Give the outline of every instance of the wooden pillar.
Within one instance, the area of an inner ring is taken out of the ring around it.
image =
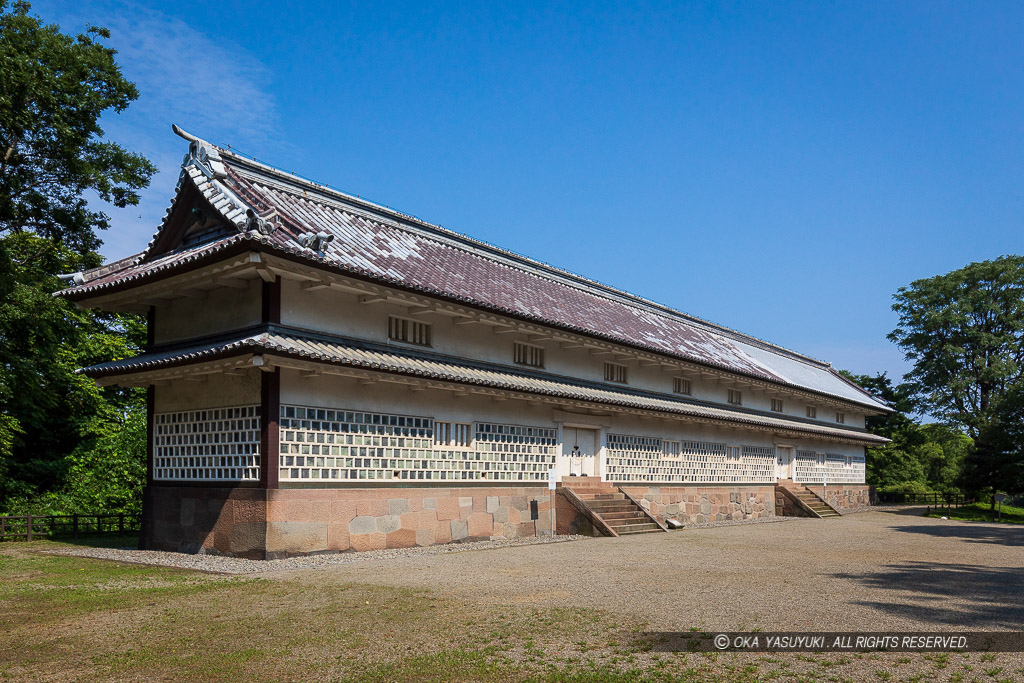
[[[280,372],[277,368],[271,371],[261,373],[261,474],[260,483],[262,487],[269,489],[275,489],[279,487],[279,454]]]
[[[281,280],[278,276],[273,282],[268,282],[264,281],[262,285],[262,323],[281,323]]]
[[[147,443],[146,448],[146,486],[153,486],[155,426],[155,386],[150,384],[147,388],[146,409],[147,413],[146,432]],[[155,306],[150,306],[147,312],[147,349],[155,344],[155,324],[156,310]]]
[[[146,424],[146,437],[147,441],[146,448],[146,486],[152,486],[154,481],[154,462],[155,450],[154,446],[155,438],[155,397],[156,387],[150,384],[147,388],[146,409],[147,413]]]
[[[280,369],[261,372],[261,401],[260,405],[261,427],[261,486],[268,489],[275,489],[279,487],[279,446],[280,384],[281,378]],[[272,282],[262,282],[262,322],[266,324],[281,323],[281,280],[279,276]]]

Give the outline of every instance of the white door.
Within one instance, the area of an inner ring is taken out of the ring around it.
[[[597,476],[597,430],[587,428],[563,427],[562,455],[558,469],[560,478],[586,476],[590,477]]]
[[[790,447],[777,447],[777,479],[793,479],[793,449]]]

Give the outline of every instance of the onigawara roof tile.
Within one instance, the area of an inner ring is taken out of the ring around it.
[[[278,326],[265,330],[255,330],[215,342],[153,350],[138,356],[84,368],[80,372],[96,378],[154,371],[182,365],[195,364],[249,354],[274,355],[310,362],[507,391],[680,415],[705,421],[737,423],[763,428],[816,435],[873,445],[884,444],[887,440],[855,427],[815,423],[811,420],[777,417],[756,411],[712,405],[698,401],[614,387],[541,372],[529,372],[487,363],[465,361],[426,352],[398,349],[359,340],[310,334]]]
[[[494,313],[594,337],[656,353],[852,402],[876,411],[890,411],[882,401],[840,375],[831,365],[434,225],[276,169],[176,130],[192,142],[183,164],[176,196],[147,250],[122,268],[85,272],[75,286],[58,293],[79,301],[211,257],[232,247],[241,245],[300,258],[314,265],[391,286],[451,300]],[[185,191],[200,194],[235,232],[187,248],[170,241],[169,219]],[[307,246],[299,236],[322,233],[333,238],[317,252]]]

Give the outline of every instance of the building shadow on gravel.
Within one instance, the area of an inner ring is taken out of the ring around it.
[[[853,600],[852,604],[868,607],[897,616],[910,618],[933,624],[966,628],[979,628],[1019,630],[1024,622],[1024,574],[1019,567],[996,567],[926,562],[910,562],[888,565],[879,571],[865,574],[837,573],[833,577],[857,582],[867,588],[904,593],[883,601]]]
[[[912,507],[882,509],[876,509],[871,511],[881,512],[879,513],[901,516],[905,516],[924,517],[927,509],[925,506],[914,506]]]
[[[895,531],[933,536],[938,538],[959,539],[969,542],[997,544],[1007,546],[1024,546],[1024,525],[1013,525],[999,526],[987,523],[963,522],[948,524],[930,524],[889,527]]]

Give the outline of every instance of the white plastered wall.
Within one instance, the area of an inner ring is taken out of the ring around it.
[[[516,340],[545,348],[545,372],[583,380],[604,382],[604,361],[620,362],[628,367],[629,387],[670,394],[673,390],[673,377],[680,376],[690,379],[693,399],[725,405],[730,387],[713,379],[677,373],[656,367],[645,367],[634,361],[616,361],[612,356],[594,356],[585,349],[564,349],[554,341],[530,341],[520,333],[496,334],[491,327],[480,324],[457,325],[452,318],[439,315],[413,315],[408,307],[385,302],[361,304],[356,295],[328,289],[303,290],[298,282],[284,281],[282,287],[282,323],[299,327],[391,345],[398,349],[419,349],[423,347],[388,341],[388,316],[393,315],[430,323],[432,327],[433,351],[459,358],[473,359],[513,366],[513,346]],[[807,404],[816,405],[818,424],[835,424],[836,406],[822,402],[816,404],[805,396],[793,393],[783,396],[783,415],[805,419]],[[770,411],[773,396],[760,389],[742,386],[742,406],[753,410]],[[865,415],[854,407],[843,408],[846,426],[863,427]]]
[[[164,385],[155,386],[154,413],[162,413],[189,410],[255,405],[260,404],[260,373],[256,368],[242,370],[238,375],[221,374],[207,375],[205,381],[176,380]]]
[[[430,418],[440,421],[471,423],[484,422],[556,429],[559,445],[565,443],[564,427],[595,429],[597,436],[598,450],[593,474],[604,475],[607,456],[608,434],[617,434],[651,437],[680,442],[691,441],[722,443],[730,446],[771,447],[782,445],[792,446],[796,449],[864,456],[863,446],[808,439],[795,440],[777,437],[771,433],[670,420],[646,419],[633,415],[613,413],[598,416],[563,409],[549,404],[535,405],[519,400],[495,401],[489,398],[471,394],[459,398],[452,391],[432,389],[416,392],[404,385],[385,382],[366,384],[356,379],[332,375],[306,376],[296,371],[282,369],[281,404],[339,410],[349,410]],[[560,477],[569,475],[569,461],[560,457],[557,466]]]
[[[172,300],[168,306],[156,308],[154,334],[156,344],[163,344],[243,328],[260,323],[262,307],[262,280],[249,280],[246,289],[223,287],[212,290],[202,297],[185,297]]]

